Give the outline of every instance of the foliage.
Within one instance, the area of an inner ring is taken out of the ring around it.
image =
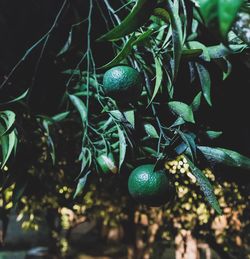
[[[220,214],[223,207],[218,194],[212,185],[213,181],[200,170],[205,162],[211,165],[221,163],[238,168],[249,169],[250,159],[232,150],[208,146],[223,133],[217,129],[210,129],[205,119],[201,120],[199,114],[214,106],[214,96],[216,84],[230,78],[232,66],[230,57],[247,54],[249,43],[245,36],[237,30],[242,11],[247,15],[250,6],[244,1],[179,1],[173,0],[163,1],[119,1],[113,6],[109,0],[99,1],[89,0],[87,4],[88,14],[71,24],[67,40],[54,52],[54,61],[65,60],[71,65],[64,65],[61,73],[66,87],[62,93],[59,108],[50,114],[30,112],[30,100],[34,86],[32,82],[29,89],[18,89],[16,97],[7,94],[6,100],[1,100],[0,127],[1,158],[2,180],[1,195],[4,200],[7,188],[13,188],[11,205],[3,207],[3,215],[7,216],[11,207],[15,206],[23,211],[23,197],[55,197],[52,208],[62,207],[68,204],[80,204],[84,201],[89,205],[85,195],[89,188],[89,184],[104,185],[109,181],[113,183],[113,178],[119,179],[118,184],[127,183],[128,174],[133,168],[144,163],[154,163],[156,168],[162,168],[165,163],[171,161],[180,155],[184,155],[190,169],[189,176],[200,185],[201,190],[213,209]],[[139,71],[144,79],[144,88],[138,102],[120,105],[116,100],[105,96],[102,86],[103,75],[106,69],[120,64],[129,65]],[[7,88],[9,82],[14,80],[16,71],[38,46],[40,54],[35,67],[33,82],[39,70],[40,63],[52,34],[67,5],[64,1],[49,31],[25,52],[24,56],[9,73],[0,86],[0,91]],[[103,53],[105,45],[110,51],[107,63],[98,64],[95,52],[101,49]],[[93,24],[95,20],[94,11],[104,18],[102,36]],[[85,36],[83,47],[76,43],[83,31]],[[127,184],[122,186],[122,195],[127,199]],[[209,145],[204,139],[204,135],[210,140]],[[176,212],[176,206],[169,209]],[[72,54],[76,48],[78,54]],[[40,185],[40,189],[31,189]],[[109,168],[111,173],[105,174]],[[50,202],[45,206],[52,206]],[[207,34],[211,36],[208,41]],[[216,78],[216,73],[221,75]]]

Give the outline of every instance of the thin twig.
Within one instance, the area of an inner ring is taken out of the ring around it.
[[[44,46],[43,47],[39,59],[43,53],[44,50],[51,33],[55,27],[59,18],[60,17],[65,6],[68,0],[65,0],[62,5],[51,27],[48,32],[44,35],[35,43],[25,52],[24,56],[20,59],[7,76],[0,86],[0,90],[4,87],[16,70],[25,60],[30,53],[41,43],[45,40]]]

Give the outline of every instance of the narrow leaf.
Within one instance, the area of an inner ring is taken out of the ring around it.
[[[154,90],[149,104],[153,101],[159,90],[162,82],[163,74],[161,63],[159,58],[156,57],[154,58],[155,64],[156,78],[155,83]]]
[[[59,122],[65,119],[70,113],[70,111],[66,111],[66,112],[61,113],[53,116],[51,119],[56,122]]]
[[[226,153],[224,151],[217,148],[208,147],[204,146],[198,146],[197,148],[201,151],[208,161],[216,163],[222,163],[230,166],[234,166],[235,164],[234,160]]]
[[[87,180],[88,177],[91,172],[92,171],[90,171],[86,173],[84,177],[80,178],[78,181],[77,187],[75,192],[73,198],[74,199],[82,192],[86,184]]]
[[[213,187],[210,182],[201,170],[194,165],[188,158],[186,158],[187,160],[193,175],[195,176],[199,185],[207,200],[210,204],[215,210],[218,214],[222,214],[222,212],[220,206],[214,193]]]
[[[1,138],[2,154],[2,159],[1,168],[2,170],[8,160],[15,145],[16,141],[16,136],[15,131],[12,131],[11,133],[7,135],[3,135]]]
[[[23,99],[27,96],[29,89],[28,89],[25,91],[19,96],[11,100],[1,103],[0,104],[0,105],[4,105],[17,102]]]
[[[182,102],[176,101],[172,101],[168,103],[169,108],[176,114],[182,117],[185,121],[193,123],[195,122],[194,119],[193,111],[192,111],[191,107],[186,104]]]
[[[84,124],[86,122],[87,118],[87,109],[85,105],[82,100],[78,97],[74,95],[69,95],[69,97],[72,103],[78,111],[80,113],[81,121],[82,119],[82,124]]]
[[[157,2],[156,0],[137,0],[136,4],[135,5],[128,16],[117,26],[96,40],[99,41],[112,40],[116,40],[129,34],[133,32],[134,32],[145,23],[146,23],[153,11],[153,9]]]
[[[191,152],[190,152],[192,160],[193,162],[195,157],[196,159],[196,144],[193,137],[187,133],[185,133],[179,130],[177,130],[178,133],[182,139],[186,144],[188,148],[189,148]]]
[[[191,105],[191,107],[194,112],[198,110],[200,106],[201,102],[201,97],[202,93],[200,91],[195,97]]]
[[[211,81],[209,73],[205,67],[202,64],[196,63],[196,66],[197,70],[200,80],[202,91],[205,98],[207,102],[210,106],[212,105],[211,98]]]
[[[63,47],[57,55],[58,56],[59,56],[67,52],[69,49],[72,43],[72,30],[70,30],[67,41],[66,42]]]
[[[114,59],[105,65],[100,68],[108,68],[114,66],[118,64],[128,56],[131,52],[133,46],[133,42],[135,41],[136,36],[134,35],[133,34],[123,47],[122,49],[117,55]]]
[[[15,121],[15,118],[16,116],[14,112],[7,110],[5,111],[0,112],[0,118],[4,121],[5,125],[6,126],[2,128],[0,132],[0,136],[4,135],[7,131],[8,132],[13,125]]]
[[[172,0],[168,0],[167,2],[166,0],[166,7],[170,17],[171,23],[172,32],[173,50],[173,60],[174,64],[173,69],[173,82],[176,79],[182,54],[183,41],[183,37],[182,24],[180,16],[178,12],[178,3],[176,4],[173,3]]]
[[[217,148],[222,151],[226,154],[231,157],[231,158],[234,162],[234,163],[230,165],[232,166],[239,167],[246,169],[250,169],[250,158],[240,154],[240,153],[230,150],[222,148]]]
[[[119,126],[117,126],[119,139],[119,170],[120,170],[123,163],[125,159],[127,146],[125,136],[123,132]]]

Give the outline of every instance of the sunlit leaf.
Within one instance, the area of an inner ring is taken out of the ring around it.
[[[180,116],[183,119],[188,122],[194,123],[194,117],[193,112],[190,106],[182,102],[176,101],[172,101],[168,103],[169,108],[176,114]]]
[[[4,135],[7,131],[8,132],[13,125],[15,121],[16,116],[14,112],[7,110],[5,111],[0,112],[0,119],[2,119],[5,125],[3,127],[0,131],[0,136]]]
[[[124,112],[124,114],[127,120],[132,126],[134,129],[135,127],[135,111],[133,110],[128,111]]]
[[[119,170],[120,170],[123,163],[125,159],[127,146],[126,140],[125,136],[123,132],[119,126],[117,126],[119,139]]]
[[[4,167],[10,156],[12,151],[13,151],[16,141],[16,134],[14,130],[10,133],[11,134],[1,136],[0,141],[1,141],[2,153],[2,157],[1,170]]]
[[[157,138],[158,140],[159,136],[154,126],[150,124],[149,125],[148,123],[144,125],[144,128],[146,132],[148,135],[149,136],[152,138]]]
[[[200,49],[202,50],[202,54],[200,55],[200,59],[201,58],[206,61],[210,61],[210,56],[208,50],[206,46],[200,42],[196,41],[189,41],[188,44],[189,48],[192,49]]]

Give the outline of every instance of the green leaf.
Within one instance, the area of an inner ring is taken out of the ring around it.
[[[187,160],[193,175],[195,176],[198,183],[207,200],[210,204],[215,210],[218,214],[222,214],[222,212],[220,206],[214,193],[213,187],[210,182],[201,170],[198,168],[186,157]]]
[[[123,132],[119,126],[117,126],[119,139],[119,170],[120,170],[123,163],[125,159],[127,146],[125,136]]]
[[[200,80],[203,96],[204,96],[207,102],[210,106],[212,106],[211,97],[211,81],[210,76],[208,71],[202,64],[196,63],[196,66],[197,70]]]
[[[92,171],[90,171],[86,173],[84,177],[80,178],[78,181],[77,187],[75,192],[73,198],[74,199],[81,193],[84,188],[86,184],[87,180],[88,177],[91,172]]]
[[[28,95],[29,89],[28,89],[19,96],[11,100],[6,102],[0,103],[0,105],[4,105],[17,102],[23,99]]]
[[[178,133],[182,139],[186,144],[188,148],[189,148],[191,152],[190,153],[192,160],[193,162],[195,157],[196,159],[196,144],[194,140],[193,136],[190,135],[190,134],[182,132],[183,131],[177,130]]]
[[[195,97],[191,105],[191,107],[194,112],[198,110],[200,106],[201,102],[201,98],[202,94],[200,91]]]
[[[135,45],[139,45],[145,42],[146,41],[147,41],[154,31],[155,30],[149,29],[148,30],[140,34],[134,41],[132,45],[134,46]]]
[[[218,8],[220,31],[223,37],[225,37],[227,34],[236,18],[236,16],[240,8],[244,2],[244,0],[218,0]]]
[[[114,120],[115,119],[121,123],[121,124],[125,126],[129,126],[131,129],[131,125],[134,129],[134,111],[128,111],[123,113],[118,110],[113,110],[108,112],[113,116]]]
[[[221,35],[224,37],[226,36],[236,18],[236,16],[240,8],[244,2],[244,0],[197,0],[198,3],[200,7],[199,9],[205,22],[207,26],[211,25],[214,27],[218,25],[220,30]]]
[[[201,13],[206,25],[208,25],[217,18],[218,12],[218,0],[197,0],[197,2],[200,8],[199,9]]]
[[[15,144],[17,140],[15,131],[13,130],[10,134],[1,136],[0,141],[1,141],[2,153],[2,159],[1,168],[2,170],[8,160],[15,146]]]
[[[178,73],[180,61],[181,60],[183,44],[183,37],[182,24],[180,16],[178,10],[178,1],[177,1],[173,3],[172,0],[168,0],[167,2],[166,0],[166,7],[170,17],[172,31],[173,51],[173,60],[174,64],[173,69],[173,80],[174,82],[176,78]]]
[[[147,153],[154,157],[158,158],[159,157],[159,153],[155,150],[150,147],[144,146],[141,148]]]
[[[153,101],[159,90],[162,82],[163,76],[163,74],[161,62],[159,58],[155,57],[154,56],[155,65],[156,77],[154,89],[153,94],[149,103],[149,106],[152,101]]]
[[[153,138],[157,138],[158,140],[159,136],[154,126],[150,124],[146,124],[145,123],[144,128],[149,137]]]
[[[202,146],[198,146],[198,148],[204,155],[207,159],[213,162],[220,163],[224,164],[228,166],[246,169],[250,169],[250,158],[247,157],[237,152],[230,150],[222,148],[214,148]]]
[[[200,57],[202,55],[203,51],[202,49],[183,49],[182,54],[182,59],[190,60],[194,58]]]
[[[92,161],[92,154],[89,148],[83,147],[82,146],[82,150],[80,154],[78,159],[79,159],[80,162],[81,160],[81,166],[80,175],[77,177],[81,177],[80,176],[85,169],[91,165]]]
[[[233,159],[226,153],[224,151],[217,148],[213,148],[204,146],[197,146],[197,147],[203,154],[208,161],[216,163],[222,163],[227,165],[232,166],[235,164]]]
[[[132,126],[134,129],[135,127],[135,111],[133,110],[128,111],[124,112],[124,114],[127,120]]]
[[[191,41],[187,43],[189,44],[188,45],[191,50],[196,49],[201,49],[202,51],[202,55],[199,56],[204,60],[209,62],[210,61],[210,57],[207,47],[203,44],[197,41]]]
[[[206,131],[206,134],[208,137],[209,138],[212,140],[217,138],[221,136],[223,132],[221,131]]]
[[[87,119],[87,109],[85,105],[82,100],[78,97],[74,95],[69,95],[69,97],[72,103],[78,111],[80,115],[83,126],[86,121]]]
[[[154,15],[159,18],[162,19],[165,23],[169,23],[170,21],[170,17],[168,12],[164,8],[158,7],[153,10],[153,15]]]
[[[247,157],[237,152],[230,150],[222,148],[217,148],[222,151],[226,154],[231,157],[231,159],[235,162],[232,164],[228,164],[235,167],[240,167],[246,169],[250,169],[250,158]]]
[[[185,120],[181,117],[178,117],[174,123],[169,127],[173,128],[171,127],[177,127],[181,125],[185,124]]]
[[[70,30],[69,33],[68,39],[67,40],[63,47],[57,55],[57,57],[61,55],[66,53],[69,49],[72,43],[72,32],[74,31]]]
[[[183,119],[188,122],[195,123],[194,118],[193,112],[191,108],[191,107],[186,104],[182,102],[176,101],[172,101],[168,103],[169,108],[176,114],[180,116]]]
[[[59,114],[53,116],[51,119],[56,122],[59,122],[65,119],[70,113],[70,111],[65,111],[67,112],[63,112]]]
[[[13,125],[15,121],[15,118],[16,116],[14,112],[7,110],[5,111],[0,112],[0,118],[4,121],[5,125],[0,131],[0,136],[4,135],[7,131],[8,132]]]
[[[153,11],[153,9],[157,2],[156,0],[137,0],[136,4],[135,5],[128,16],[118,25],[110,31],[105,34],[104,35],[97,39],[97,41],[101,41],[110,40],[108,41],[116,40],[129,34],[136,31],[141,26],[146,23]]]
[[[128,56],[131,52],[133,45],[134,40],[135,42],[136,36],[134,35],[133,34],[123,47],[122,49],[117,55],[114,59],[105,65],[100,68],[108,68],[114,66],[118,64]]]

